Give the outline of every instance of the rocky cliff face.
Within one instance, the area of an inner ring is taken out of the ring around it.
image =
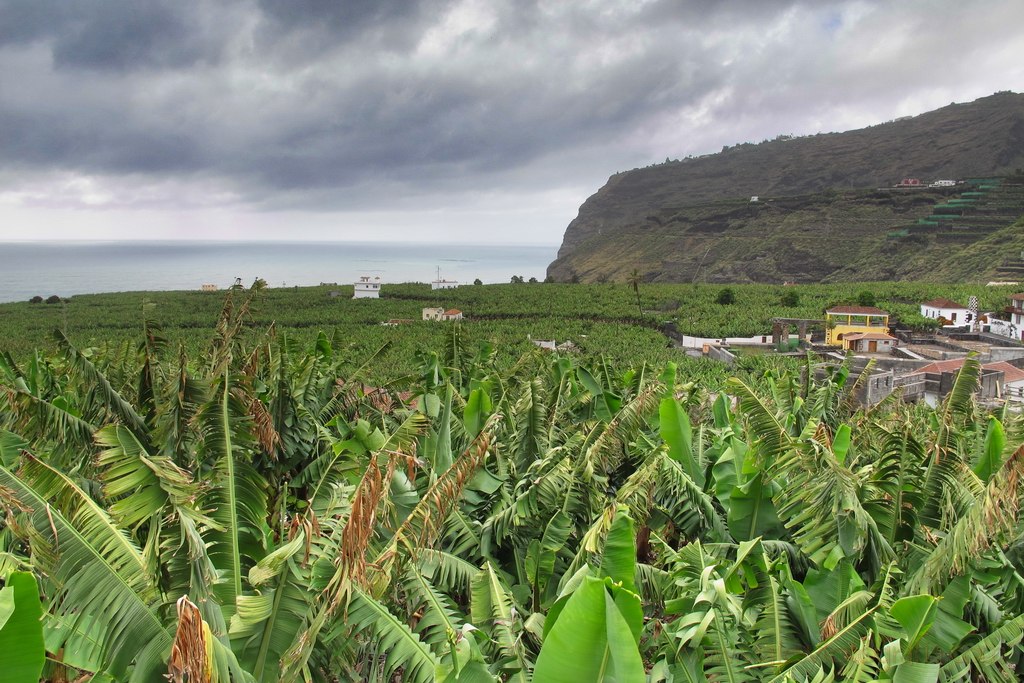
[[[715,154],[616,174],[581,206],[578,217],[569,224],[557,257],[547,271],[557,280],[623,280],[635,267],[649,281],[775,282],[838,279],[957,277],[951,257],[963,245],[988,239],[999,230],[988,229],[975,240],[952,240],[918,232],[912,255],[905,244],[893,246],[891,235],[929,218],[935,207],[971,188],[881,191],[906,178],[933,180],[1007,175],[1024,166],[1024,94],[1000,93],[965,104],[954,104],[919,116],[853,131],[739,145]],[[850,267],[859,262],[871,266],[866,271]],[[958,228],[971,228],[962,220]]]

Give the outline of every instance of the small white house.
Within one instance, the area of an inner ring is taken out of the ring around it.
[[[381,284],[379,277],[362,276],[354,284],[354,292],[353,299],[370,298],[379,298]]]
[[[882,332],[857,332],[853,333],[848,333],[843,336],[844,346],[849,350],[856,352],[885,353],[889,352],[897,345],[897,339],[886,333]]]
[[[451,309],[447,310],[443,308],[438,307],[434,308],[422,308],[422,320],[427,321],[463,320],[463,311],[456,309]]]
[[[955,180],[947,179],[939,179],[941,180],[936,180],[931,183],[931,187],[953,187],[957,184]]]
[[[206,292],[213,292],[219,290],[216,284],[205,283],[201,285],[201,291]]]
[[[970,323],[967,319],[969,309],[952,300],[945,298],[938,298],[922,303],[920,307],[921,316],[937,320],[945,320],[946,326],[960,326]]]
[[[438,279],[431,281],[431,290],[448,289],[456,289],[461,284],[457,281],[444,279]]]

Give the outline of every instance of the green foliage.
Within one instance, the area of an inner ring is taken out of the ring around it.
[[[345,346],[340,335],[300,335],[248,327],[256,289],[231,293],[202,354],[170,348],[147,321],[141,343],[78,349],[71,336],[58,339],[57,355],[0,359],[0,576],[16,577],[0,591],[0,638],[32,639],[40,622],[52,665],[66,679],[145,681],[209,669],[213,680],[328,683],[335,680],[480,681],[730,681],[1015,680],[1021,665],[1024,535],[1018,506],[1024,481],[1021,417],[1009,411],[988,415],[973,400],[979,363],[968,360],[945,403],[936,410],[887,401],[866,411],[857,407],[847,369],[822,374],[809,359],[802,368],[743,358],[733,379],[639,343],[632,364],[598,353],[527,352],[507,359],[472,327],[422,325],[441,332],[405,361],[401,377],[372,369],[392,356],[389,346]],[[42,616],[9,631],[22,606],[9,607],[19,571],[38,585]],[[620,284],[598,289],[613,297],[633,294]]]
[[[722,288],[715,299],[715,303],[719,305],[733,305],[736,301],[736,295],[732,288]]]
[[[12,683],[35,683],[39,680],[45,658],[42,617],[43,613],[36,579],[32,574],[24,572],[14,572],[6,577],[6,585],[0,589],[0,653],[2,653],[3,680]]]
[[[867,306],[869,307],[876,306],[877,300],[875,293],[870,290],[863,290],[858,292],[856,298],[856,303],[861,306]]]

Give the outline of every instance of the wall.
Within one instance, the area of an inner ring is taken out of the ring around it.
[[[858,390],[858,398],[862,404],[868,406],[876,404],[890,394],[895,389],[895,374],[892,370],[885,372],[877,372],[872,374],[860,383]]]
[[[735,355],[723,348],[718,346],[709,346],[707,352],[708,357],[728,365],[733,365],[736,359]]]
[[[1005,361],[1010,361],[1024,359],[1024,347],[991,347],[989,353],[992,362]]]
[[[987,327],[991,333],[1005,337],[1008,337],[1017,340],[1021,340],[1021,333],[1018,327],[1010,324],[1009,322],[990,318],[987,325],[983,325],[983,329]]]
[[[893,388],[901,392],[903,400],[909,402],[915,402],[924,398],[928,387],[927,376],[923,373],[917,373],[913,374],[909,374],[898,377],[894,377],[893,384]]]
[[[679,344],[685,348],[702,348],[706,345],[713,346],[719,346],[731,344],[745,345],[772,346],[772,338],[770,334],[766,335],[759,335],[747,337],[705,338],[686,335],[685,334],[678,337]]]

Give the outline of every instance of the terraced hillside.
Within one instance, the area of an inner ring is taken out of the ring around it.
[[[579,215],[567,228],[559,254],[547,272],[557,280],[622,281],[636,268],[648,282],[757,282],[902,279],[987,281],[1011,270],[1024,247],[1019,228],[1012,227],[1022,216],[1019,169],[1024,166],[1024,94],[1000,93],[971,103],[952,105],[916,117],[849,132],[740,145],[716,154],[617,174],[581,207]],[[966,180],[955,187],[894,189],[893,185],[906,178]]]

